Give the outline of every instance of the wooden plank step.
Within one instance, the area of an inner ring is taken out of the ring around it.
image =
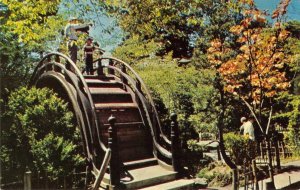
[[[157,165],[158,163],[157,159],[152,157],[153,158],[148,158],[140,160],[131,161],[129,162],[125,162],[123,163],[123,167],[127,169],[127,170],[129,169],[133,169],[140,168],[148,166]]]
[[[137,130],[135,131],[133,131],[125,133],[124,131],[118,131],[118,140],[119,144],[123,147],[144,146],[149,145],[151,141],[149,140],[147,140],[147,136],[146,135],[143,131]],[[108,133],[102,133],[103,140],[105,145],[108,139]]]
[[[156,185],[148,187],[142,188],[139,190],[192,190],[197,189],[193,186],[195,186],[195,180],[193,179],[180,179],[178,180],[177,180],[169,182]]]
[[[124,88],[124,85],[121,83],[114,80],[110,81],[104,81],[96,79],[90,79],[86,80],[86,82],[88,86],[88,87],[92,87],[107,88]]]
[[[115,80],[115,77],[112,75],[88,75],[84,74],[83,77],[86,79],[93,79],[108,80]],[[95,71],[94,73],[96,73]]]
[[[137,104],[132,102],[128,103],[97,103],[95,104],[95,108],[99,110],[100,109],[123,109],[134,108],[138,108]]]
[[[124,91],[124,92],[107,93],[95,92],[91,93],[92,97],[93,100],[95,104],[100,103],[131,103],[133,102],[132,97],[130,93]]]
[[[136,125],[143,125],[143,122],[136,121],[138,122],[130,122],[124,123],[126,122],[120,123],[116,122],[115,125],[116,126],[121,126]],[[104,126],[109,126],[109,124],[104,124]],[[117,128],[119,129],[123,128],[121,127]]]
[[[139,110],[136,108],[126,108],[118,107],[120,108],[115,107],[117,108],[105,109],[100,109],[96,108],[96,111],[98,120],[102,126],[101,128],[107,128],[106,125],[107,123],[108,125],[108,119],[112,114],[116,119],[116,124],[119,125],[130,124],[128,123],[137,124],[141,124],[142,121]]]
[[[121,84],[121,83],[113,79],[107,79],[93,78],[85,78],[85,82],[88,84],[92,83],[96,83],[101,84],[101,83],[114,84],[118,83]]]
[[[117,124],[117,130],[118,132],[123,131],[128,131],[129,133],[133,131],[141,130],[145,129],[142,127],[144,127],[142,122],[138,121],[136,122],[120,123],[119,124],[118,126]],[[101,125],[99,130],[104,133],[107,133],[109,126],[109,124],[103,124]]]
[[[153,157],[153,155],[151,151],[150,151],[148,147],[142,146],[138,146],[136,147],[120,148],[119,151],[119,156],[121,161],[124,162],[130,161],[139,160],[151,157]]]
[[[130,170],[128,170],[128,174],[133,177],[131,178],[127,178],[130,176],[122,176],[121,182],[125,185],[126,189],[136,189],[152,185],[164,183],[170,181],[175,180],[177,172],[167,170],[158,165],[153,165],[155,166],[151,166]]]
[[[91,87],[93,88],[89,88],[91,94],[127,94],[129,93],[124,90],[120,88],[99,88]]]

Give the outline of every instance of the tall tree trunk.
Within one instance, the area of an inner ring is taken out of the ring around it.
[[[217,125],[219,133],[218,135],[219,139],[219,146],[222,157],[225,162],[232,170],[233,179],[232,186],[233,190],[237,190],[238,188],[237,166],[233,162],[226,154],[226,151],[224,143],[223,133],[224,119],[224,115],[226,107],[226,103],[224,97],[224,93],[223,86],[220,81],[219,75],[217,75],[215,83],[215,85],[219,91],[220,95],[219,104],[220,102],[221,108],[221,112],[220,112]]]

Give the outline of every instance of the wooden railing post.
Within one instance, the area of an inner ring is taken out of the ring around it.
[[[31,180],[32,176],[32,175],[31,171],[27,171],[26,173],[25,171],[24,178],[24,190],[31,190],[32,188]]]
[[[276,165],[277,173],[281,168],[280,159],[279,148],[278,144],[279,136],[278,131],[275,131],[274,133],[273,144],[274,142],[275,153]]]
[[[60,62],[60,58],[59,55],[55,55],[55,62],[59,63]]]
[[[99,59],[98,62],[98,67],[97,72],[98,76],[104,75],[103,68],[101,61],[101,59]]]
[[[67,61],[65,65],[65,67],[67,70],[72,71],[71,67],[71,63],[70,63]]]
[[[48,71],[52,71],[53,70],[53,66],[54,65],[50,64],[46,66],[46,70]],[[51,58],[49,56],[47,59],[47,63],[50,63],[51,62]]]
[[[48,63],[51,62],[51,57],[49,55],[46,59],[47,64]]]
[[[110,169],[110,182],[112,187],[113,187],[117,186],[120,182],[120,175],[119,158],[118,143],[117,130],[115,126],[116,119],[114,116],[110,116],[108,120],[108,121],[110,125],[108,129],[108,136],[109,134],[108,141],[108,148],[112,149],[111,150]]]
[[[174,113],[172,113],[171,116],[171,143],[172,161],[172,165],[175,171],[178,171],[180,167],[179,164],[179,132],[177,120],[177,115]]]
[[[127,79],[122,75],[121,78],[122,82],[127,85],[128,83]],[[121,67],[121,71],[126,74],[127,74],[127,73],[125,65],[122,65]]]
[[[270,181],[266,183],[266,188],[268,189],[275,188],[274,180],[274,176],[272,162],[271,147],[270,137],[268,135],[266,140],[267,146],[267,150],[268,164],[268,168]]]
[[[141,84],[139,80],[138,79],[136,83],[136,87],[140,93],[141,91],[142,93]]]
[[[252,167],[254,182],[254,190],[259,190],[258,180],[257,177],[257,172],[256,161],[254,158],[252,161]]]
[[[108,74],[114,75],[115,73],[113,69],[108,69]],[[114,61],[110,59],[109,62],[109,66],[113,66]]]

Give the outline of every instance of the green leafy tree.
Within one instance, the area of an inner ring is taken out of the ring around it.
[[[200,72],[192,66],[182,67],[178,66],[176,59],[173,59],[171,55],[169,55],[162,58],[158,57],[148,58],[141,60],[134,65],[135,68],[149,87],[160,98],[170,112],[174,110],[177,112],[182,132],[182,136],[185,142],[191,138],[198,138],[197,132],[210,132],[215,133],[215,122],[217,115],[217,111],[215,111],[214,107],[213,99],[215,91],[212,84],[213,82],[213,77],[214,73],[208,69]]]
[[[27,83],[30,77],[30,74],[33,68],[33,63],[38,60],[30,55],[31,52],[23,45],[17,42],[17,36],[11,33],[8,29],[3,26],[0,26],[0,36],[1,34],[0,43],[0,70],[1,92],[1,98],[7,103],[7,99],[9,95],[10,91],[11,91],[18,87]]]
[[[59,4],[61,0],[47,1],[43,1],[33,0],[35,1],[27,0],[22,1],[14,0],[4,0],[1,2],[2,8],[6,11],[6,15],[0,15],[0,19],[5,21],[5,25],[10,28],[11,31],[18,36],[17,41],[24,44],[34,48],[44,49],[43,45],[45,41],[56,37],[62,27],[63,21],[62,17],[57,14]]]
[[[178,1],[166,0],[152,1],[148,0],[143,2],[134,0],[126,1],[117,3],[114,1],[107,1],[108,6],[108,10],[118,17],[119,24],[127,35],[127,40],[135,36],[139,36],[141,41],[147,44],[148,41],[154,40],[157,42],[162,43],[160,51],[156,52],[159,55],[163,55],[173,50],[173,57],[180,57],[191,56],[192,50],[192,46],[190,42],[193,37],[195,31],[200,27],[203,20],[201,9],[205,2],[206,1]]]
[[[45,1],[7,1],[5,0],[0,2],[0,33],[1,37],[0,42],[0,67],[1,75],[0,73],[1,89],[1,98],[4,100],[3,105],[7,105],[7,97],[12,90],[27,83],[34,66],[42,54],[44,52],[58,48],[52,45],[54,40],[59,36],[60,29],[63,27],[64,22],[61,16],[57,16],[57,7],[60,1],[50,1],[52,2]],[[5,107],[1,109],[5,110]]]

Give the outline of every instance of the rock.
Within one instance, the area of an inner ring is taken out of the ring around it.
[[[195,181],[195,186],[197,189],[202,188],[206,188],[208,186],[207,179],[205,178],[197,178],[193,181]]]

